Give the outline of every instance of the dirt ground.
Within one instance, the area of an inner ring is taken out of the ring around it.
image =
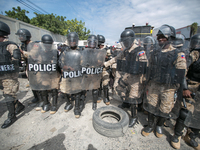
[[[35,110],[35,104],[31,104],[31,100],[33,99],[33,95],[30,87],[27,87],[28,83],[27,78],[21,78],[20,76],[19,80],[20,84],[20,88],[18,93],[18,97],[21,102],[26,106],[25,111],[17,116],[18,120],[14,124],[9,127],[5,129],[0,129],[0,150],[158,150],[165,149],[170,150],[174,149],[170,145],[170,140],[173,134],[173,126],[175,122],[172,120],[168,123],[170,127],[165,127],[164,135],[162,138],[158,138],[152,133],[147,137],[143,137],[141,134],[141,130],[145,124],[147,126],[147,115],[142,112],[138,112],[139,122],[134,128],[129,128],[123,137],[111,138],[106,137],[101,135],[94,130],[92,123],[92,116],[94,111],[92,109],[92,96],[90,90],[87,94],[86,104],[81,116],[79,119],[75,118],[73,110],[68,112],[64,112],[65,101],[60,95],[58,102],[58,110],[53,116],[49,112],[43,113]],[[1,102],[0,105],[0,126],[7,118],[7,109],[5,103]],[[188,150],[192,148],[186,144],[182,139],[181,141],[181,150]],[[111,106],[118,106],[121,102],[117,101],[112,98],[112,94],[110,92]],[[98,104],[98,108],[106,105],[102,102]],[[124,110],[129,113],[131,113],[127,110]]]

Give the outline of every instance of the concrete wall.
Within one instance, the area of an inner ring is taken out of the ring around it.
[[[4,22],[4,23],[8,24],[9,28],[10,26],[11,34],[9,36],[9,40],[18,43],[16,44],[22,43],[19,40],[17,35],[14,34],[16,33],[18,29],[23,28],[24,28],[30,31],[32,36],[31,40],[34,41],[40,41],[42,36],[45,34],[50,34],[53,38],[55,42],[65,42],[67,39],[67,37],[62,35],[56,34],[53,33],[49,31],[32,25],[15,19],[2,15],[0,15],[0,21]]]

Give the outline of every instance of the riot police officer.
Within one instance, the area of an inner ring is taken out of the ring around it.
[[[3,129],[8,127],[14,123],[17,119],[16,114],[21,112],[24,108],[24,107],[16,98],[16,92],[18,91],[19,87],[18,77],[19,71],[19,63],[21,56],[20,51],[18,45],[13,42],[8,41],[7,37],[10,33],[10,29],[8,25],[0,20],[0,63],[1,67],[0,72],[0,79],[2,83],[3,89],[3,95],[5,98],[6,103],[8,111],[8,117],[5,121],[1,127]],[[18,106],[17,109],[15,108],[16,102]]]
[[[157,34],[158,43],[160,47],[155,49],[151,55],[149,59],[149,69],[147,77],[146,94],[145,98],[143,100],[143,107],[148,113],[148,126],[142,129],[142,136],[147,136],[153,131],[154,127],[154,123],[155,115],[158,119],[157,120],[155,131],[158,138],[163,137],[163,123],[165,122],[165,118],[177,118],[179,113],[180,105],[180,101],[174,102],[174,95],[175,93],[183,82],[183,80],[186,68],[186,63],[185,56],[184,52],[180,51],[172,46],[173,40],[175,40],[176,34],[174,27],[168,25],[164,25],[160,27],[160,28]]]
[[[44,55],[46,56],[43,59],[47,59],[45,61],[43,60],[43,62],[44,62],[52,61],[49,63],[54,64],[56,64],[56,68],[55,73],[53,73],[45,77],[50,77],[53,83],[52,87],[46,90],[42,90],[41,92],[42,100],[44,101],[43,106],[41,112],[43,113],[49,110],[50,110],[50,114],[52,114],[56,113],[57,109],[57,107],[58,92],[60,76],[58,65],[58,60],[59,54],[55,48],[54,50],[53,43],[53,39],[50,35],[46,34],[42,36],[41,40],[43,44],[45,51]],[[51,94],[52,96],[52,100],[51,107],[48,99],[48,94]],[[48,59],[50,60],[47,60]]]
[[[200,57],[199,59],[200,53],[200,34],[196,34],[190,38],[190,53],[189,57],[187,61],[189,67],[188,70],[185,80],[183,88],[183,96],[185,99],[186,105],[186,109],[185,107],[181,108],[179,117],[177,118],[175,127],[174,131],[174,135],[172,139],[171,140],[171,144],[174,148],[179,149],[180,149],[180,140],[183,133],[184,132],[182,132],[185,126],[188,128],[187,133],[184,139],[189,145],[196,149],[200,149],[200,146],[195,140],[199,133],[200,128],[199,123],[200,114],[199,109],[199,105],[200,95],[199,97],[200,89],[200,73],[199,75],[200,69],[199,65],[200,63]]]
[[[97,36],[93,35],[90,35],[87,40],[88,44],[88,48],[84,49],[83,53],[82,54],[82,59],[83,61],[81,65],[85,71],[84,70],[83,81],[82,83],[86,86],[84,86],[85,90],[92,90],[93,101],[92,108],[94,110],[96,110],[97,106],[98,95],[99,91],[101,78],[102,78],[103,64],[105,60],[106,52],[97,48],[98,44],[98,41]]]
[[[14,33],[19,37],[19,39],[22,43],[20,48],[22,49],[20,50],[27,52],[27,47],[29,43],[32,43],[31,38],[31,32],[30,34],[29,30],[22,28],[21,28],[16,32],[18,33]],[[31,101],[34,103],[38,102],[39,100],[39,96],[36,90],[32,90],[34,97],[35,98]],[[22,54],[22,60],[25,61],[25,62],[27,66],[27,60]]]
[[[59,65],[61,69],[62,73],[62,78],[60,84],[60,89],[61,91],[64,95],[66,101],[66,105],[64,108],[66,112],[72,109],[74,107],[73,106],[70,100],[70,96],[73,97],[75,97],[75,103],[74,114],[76,118],[79,118],[81,115],[80,100],[82,89],[81,85],[82,77],[80,73],[81,67],[81,54],[79,50],[78,52],[78,42],[79,38],[77,33],[73,32],[72,32],[67,35],[67,39],[69,47],[69,49],[62,52],[59,58]]]
[[[109,89],[108,87],[110,79],[109,76],[110,78],[110,69],[108,69],[104,68],[103,70],[101,83],[100,85],[98,101],[96,102],[100,102],[101,100],[101,98],[102,84],[103,86],[104,100],[103,100],[106,105],[109,105],[110,104],[109,93]],[[98,48],[106,51],[106,56],[105,61],[108,61],[110,56],[111,56],[110,49],[104,49],[105,37],[102,35],[97,35],[98,43]]]
[[[133,127],[137,122],[137,106],[142,102],[143,84],[144,84],[143,79],[143,75],[146,68],[147,63],[147,59],[146,54],[143,47],[142,46],[138,44],[138,42],[135,38],[135,34],[133,30],[129,29],[122,31],[120,38],[121,37],[120,41],[124,48],[124,51],[123,51],[109,61],[104,63],[105,67],[106,67],[113,64],[117,61],[117,71],[121,72],[121,78],[119,78],[118,84],[115,88],[115,92],[121,97],[123,101],[122,108],[127,107],[131,107],[131,116],[129,122],[129,127]]]
[[[53,39],[50,35],[46,34],[41,37],[41,41],[40,43],[36,42],[29,44],[27,48],[27,52],[23,51],[22,52],[24,55],[28,60],[28,72],[29,82],[32,89],[37,91],[37,94],[40,96],[39,101],[39,106],[42,113],[46,113],[45,112],[50,110],[50,114],[52,114],[56,113],[57,109],[57,105],[58,91],[60,76],[58,65],[58,52],[54,44],[53,43]],[[52,94],[52,105],[49,101],[48,94]]]

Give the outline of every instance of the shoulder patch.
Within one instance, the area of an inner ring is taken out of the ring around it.
[[[141,56],[145,54],[144,51],[140,51],[142,52],[139,52],[139,56]]]
[[[181,58],[184,59],[185,59],[185,55],[181,55]]]

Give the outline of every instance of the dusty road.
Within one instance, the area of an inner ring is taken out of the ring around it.
[[[157,150],[155,149],[161,150],[165,149],[170,150],[174,149],[170,145],[170,139],[173,134],[173,127],[174,121],[172,120],[169,124],[170,127],[165,127],[165,132],[163,138],[158,138],[152,133],[147,137],[143,137],[141,134],[141,130],[143,126],[147,124],[147,115],[140,111],[138,115],[139,119],[139,123],[133,128],[128,128],[127,132],[123,137],[113,138],[109,138],[101,135],[94,130],[92,123],[92,116],[94,111],[92,109],[92,99],[91,92],[88,92],[86,105],[81,117],[77,120],[74,116],[73,110],[68,112],[64,112],[65,101],[59,95],[59,100],[58,105],[59,109],[54,115],[50,115],[50,112],[42,113],[39,111],[35,111],[34,107],[35,105],[30,103],[33,97],[30,87],[25,87],[28,83],[27,78],[19,78],[20,83],[20,87],[18,96],[20,100],[26,107],[25,111],[18,115],[18,119],[13,125],[6,129],[0,129],[0,150]],[[5,103],[0,102],[0,126],[7,117],[7,111]],[[181,149],[185,150],[192,149],[191,147],[186,144],[182,139],[181,142]],[[112,99],[111,104],[113,106],[118,106],[121,102],[116,101],[110,97]],[[100,102],[97,107],[105,106],[104,102]]]

